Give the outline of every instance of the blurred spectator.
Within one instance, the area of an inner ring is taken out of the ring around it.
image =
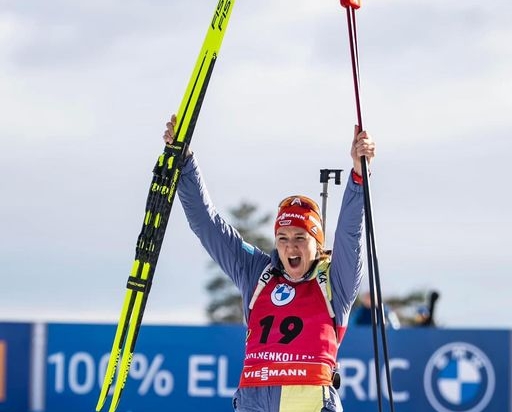
[[[440,296],[439,292],[433,290],[429,296],[427,305],[423,305],[418,308],[414,320],[414,326],[423,327],[435,327],[436,325],[434,317],[434,311],[438,300]]]
[[[370,292],[366,291],[360,295],[359,300],[360,303],[355,305],[353,308],[349,318],[349,325],[362,326],[368,326],[372,325],[371,304],[371,297]],[[394,329],[400,329],[400,322],[398,317],[396,313],[392,310],[385,304],[383,304],[384,308],[385,322],[386,326],[388,326]]]

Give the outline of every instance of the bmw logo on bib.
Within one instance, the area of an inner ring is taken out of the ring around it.
[[[275,306],[283,306],[291,302],[295,295],[295,290],[292,286],[285,284],[278,284],[274,289],[271,294],[271,299]]]

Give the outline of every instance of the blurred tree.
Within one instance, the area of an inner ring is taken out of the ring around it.
[[[212,261],[207,265],[212,272],[212,279],[208,281],[206,288],[210,295],[210,302],[207,307],[207,315],[210,322],[215,324],[224,323],[243,323],[244,321],[241,296],[238,290],[229,278],[219,267],[215,262]],[[238,231],[245,241],[269,253],[272,249],[274,245],[273,238],[267,237],[261,234],[260,230],[265,227],[271,221],[272,217],[270,213],[259,216],[256,205],[243,201],[238,207],[229,210],[230,217],[229,221]]]

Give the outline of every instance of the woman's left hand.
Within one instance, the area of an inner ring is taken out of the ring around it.
[[[362,176],[362,170],[361,157],[365,156],[369,165],[371,161],[375,156],[375,143],[372,138],[367,131],[363,131],[359,132],[359,128],[356,124],[354,131],[354,138],[352,143],[351,152],[351,156],[353,160],[353,166],[354,170],[358,175]]]

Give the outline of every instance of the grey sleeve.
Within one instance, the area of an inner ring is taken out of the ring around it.
[[[331,263],[330,275],[333,297],[333,306],[338,324],[346,325],[351,307],[357,296],[362,278],[362,240],[364,209],[363,187],[354,183],[351,177],[349,177],[344,194],[335,233]]]
[[[199,239],[201,243],[210,256],[232,280],[242,293],[245,299],[251,293],[255,286],[261,273],[270,260],[269,256],[258,248],[246,243],[236,229],[225,221],[218,213],[212,202],[202,177],[201,172],[194,155],[187,159],[182,170],[178,188],[178,194],[190,227]]]

